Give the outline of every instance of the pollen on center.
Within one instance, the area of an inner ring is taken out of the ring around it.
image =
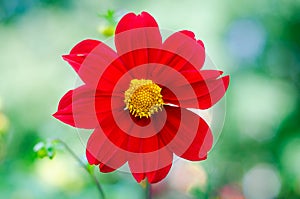
[[[124,100],[126,107],[133,116],[142,118],[143,117],[149,118],[151,115],[161,110],[164,103],[161,93],[161,88],[151,80],[141,79],[135,79],[131,80],[129,88],[125,91],[125,98]]]

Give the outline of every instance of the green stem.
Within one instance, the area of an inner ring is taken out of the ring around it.
[[[146,183],[145,192],[146,196],[145,194],[145,199],[152,199],[152,196],[151,185],[146,178]]]
[[[105,199],[105,195],[101,185],[94,174],[90,171],[86,164],[79,158],[65,142],[59,139],[54,139],[53,142],[55,142],[59,143],[64,146],[64,147],[71,155],[80,165],[80,166],[84,168],[90,176],[94,182],[99,192],[99,195],[100,193],[102,199]]]

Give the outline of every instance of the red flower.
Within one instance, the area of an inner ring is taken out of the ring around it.
[[[76,71],[84,84],[77,88],[68,92],[61,100],[54,117],[65,123],[78,128],[94,129],[87,144],[86,156],[90,164],[99,165],[100,172],[110,172],[117,169],[127,162],[134,178],[139,182],[146,178],[151,183],[159,182],[167,175],[171,167],[173,159],[173,153],[187,160],[197,161],[206,159],[207,153],[211,148],[213,140],[211,131],[205,120],[186,108],[207,109],[211,107],[222,98],[226,91],[229,83],[229,76],[221,77],[222,72],[215,70],[201,70],[205,60],[205,52],[203,42],[195,39],[195,34],[187,30],[174,33],[163,42],[158,26],[154,18],[144,11],[139,15],[130,12],[122,18],[116,27],[115,40],[116,51],[99,41],[95,40],[85,40],[76,45],[69,54],[62,56]]]

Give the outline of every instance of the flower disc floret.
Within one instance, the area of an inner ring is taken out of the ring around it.
[[[142,118],[143,117],[149,118],[151,115],[161,110],[164,103],[163,98],[161,94],[161,88],[151,80],[141,79],[135,79],[131,80],[130,85],[128,89],[125,93],[125,100],[124,100],[126,107],[133,116]]]

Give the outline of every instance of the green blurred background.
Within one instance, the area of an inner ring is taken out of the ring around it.
[[[150,12],[156,19],[161,27],[175,31],[185,29],[193,30],[206,45],[207,52],[218,67],[231,75],[231,83],[226,96],[226,118],[224,128],[218,142],[210,153],[208,160],[198,163],[176,162],[167,179],[153,187],[154,198],[245,199],[300,198],[300,35],[300,0],[265,0],[241,1],[229,0],[217,1],[190,0],[186,1],[172,0],[135,1],[131,0],[90,0],[86,1],[64,0],[0,0],[0,187],[0,198],[24,199],[41,198],[99,198],[96,188],[86,172],[79,165],[64,149],[59,150],[53,160],[47,158],[39,159],[33,149],[36,143],[51,138],[61,138],[83,159],[85,150],[78,137],[76,130],[57,121],[50,115],[55,112],[60,97],[68,90],[73,88],[76,77],[75,72],[61,59],[61,55],[66,53],[78,42],[86,38],[91,38],[105,40],[111,28],[109,22],[98,15],[110,9],[116,11],[116,16],[120,17],[125,13],[131,11],[138,13],[144,10]],[[137,199],[144,198],[143,188],[127,173],[117,172],[110,174],[95,173],[101,182],[108,199]]]

